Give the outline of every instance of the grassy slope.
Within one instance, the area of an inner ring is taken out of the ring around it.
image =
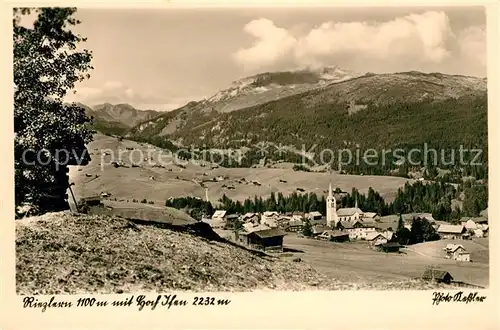
[[[161,292],[173,289],[188,291],[249,291],[259,289],[295,290],[312,289],[432,289],[436,285],[415,281],[403,281],[370,285],[362,285],[337,281],[320,274],[305,263],[297,263],[274,257],[261,257],[241,248],[224,243],[208,241],[188,234],[147,226],[133,225],[127,219],[102,216],[73,215],[65,212],[45,215],[16,221],[16,270],[17,292],[21,294],[72,294],[88,292],[101,293],[111,293],[130,292],[139,290]]]
[[[372,250],[368,246],[367,242],[336,243],[300,238],[293,235],[287,235],[283,243],[287,247],[305,252],[296,254],[316,269],[324,274],[342,281],[350,281],[360,283],[386,283],[392,281],[399,281],[418,277],[422,275],[427,266],[431,266],[448,271],[452,274],[455,280],[482,286],[488,286],[489,280],[489,270],[488,259],[484,257],[488,252],[488,248],[472,242],[465,247],[471,252],[472,263],[460,262],[444,259],[442,255],[432,255],[422,254],[423,249],[427,252],[445,247],[449,242],[445,240],[418,244],[402,250],[402,254],[388,254]],[[476,249],[472,249],[472,245],[476,245]]]
[[[124,140],[120,142],[115,138],[100,135],[96,135],[94,140],[88,147],[92,160],[89,165],[82,167],[80,172],[77,167],[70,168],[70,180],[76,184],[73,188],[77,198],[98,194],[104,191],[111,193],[113,198],[125,199],[152,200],[158,205],[164,205],[166,198],[189,195],[205,198],[205,190],[193,181],[193,179],[206,180],[219,176],[228,176],[229,180],[206,183],[211,201],[215,202],[224,194],[233,199],[240,200],[257,195],[264,197],[269,195],[273,191],[289,195],[299,187],[308,192],[314,192],[320,196],[328,187],[328,183],[331,179],[333,186],[338,187],[345,191],[350,191],[354,186],[363,193],[372,187],[388,200],[392,199],[398,188],[403,186],[409,180],[396,177],[343,175],[323,173],[296,172],[291,169],[280,169],[258,168],[254,169],[240,168],[222,168],[211,170],[207,167],[202,167],[191,164],[182,169],[174,165],[166,165],[165,169],[151,167],[158,159],[159,149],[154,149],[152,153],[153,163],[143,161],[140,168],[114,168],[111,164],[111,156],[102,156],[103,150],[110,150],[118,161],[119,150],[123,151],[121,161],[129,164],[131,159],[135,161],[139,160],[139,152],[126,150],[127,147],[141,150],[144,156],[148,156],[147,145],[142,146],[136,142]],[[256,186],[252,184],[241,184],[236,181],[244,177],[248,183],[254,180],[261,182],[262,186]],[[223,189],[222,185],[234,185],[236,189],[232,190]],[[168,158],[164,153],[160,160],[167,162]],[[85,175],[100,175],[97,179]],[[101,158],[105,164],[101,169]],[[155,180],[149,180],[150,176],[154,176]],[[288,181],[283,184],[279,180]],[[205,172],[209,176],[202,176]]]

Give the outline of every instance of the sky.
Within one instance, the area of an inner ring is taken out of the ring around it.
[[[269,71],[291,70],[299,68],[336,65],[353,71],[378,73],[409,71],[438,72],[486,77],[486,19],[484,7],[412,7],[330,8],[248,8],[218,9],[214,8],[184,9],[102,9],[80,8],[74,16],[83,22],[74,29],[88,40],[82,46],[93,51],[93,67],[90,79],[76,86],[76,93],[68,95],[68,101],[78,101],[91,106],[102,103],[127,103],[139,109],[171,110],[194,100],[200,100],[230,86],[231,82],[253,74]]]

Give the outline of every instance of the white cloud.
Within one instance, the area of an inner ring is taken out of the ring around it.
[[[241,49],[234,54],[234,57],[236,61],[244,66],[248,69],[252,69],[264,65],[271,65],[283,57],[292,50],[296,46],[297,40],[285,29],[276,27],[273,22],[267,19],[258,19],[250,22],[244,27],[244,31],[257,39],[253,46],[251,48]]]
[[[473,61],[477,64],[484,67],[486,66],[487,56],[486,39],[487,39],[485,27],[483,26],[476,26],[465,29],[459,35],[458,40],[459,38],[460,53],[464,60]]]
[[[251,47],[240,49],[233,54],[235,61],[248,69],[262,68],[293,62],[296,66],[313,65],[336,56],[344,58],[355,57],[366,60],[387,61],[393,61],[402,60],[408,63],[414,62],[433,64],[442,63],[451,56],[451,52],[447,47],[450,41],[456,39],[451,29],[449,19],[444,12],[431,11],[420,14],[413,14],[395,18],[389,21],[379,22],[325,22],[301,35],[276,26],[272,21],[265,19],[251,21],[244,27],[244,31],[257,39]]]

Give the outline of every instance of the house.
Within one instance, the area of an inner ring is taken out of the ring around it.
[[[422,279],[429,281],[434,281],[440,283],[450,284],[453,279],[453,278],[449,272],[442,270],[429,268],[425,270],[422,276]]]
[[[281,215],[277,218],[276,222],[278,227],[281,228],[287,228],[289,223],[292,219],[293,218],[288,216],[282,215]]]
[[[246,243],[249,247],[259,249],[266,251],[283,251],[283,237],[287,234],[279,229],[270,229],[260,230],[251,232],[246,235]]]
[[[372,212],[364,212],[361,219],[364,222],[375,222],[379,220],[381,218],[376,214],[378,213]]]
[[[343,232],[338,230],[327,230],[317,236],[320,239],[327,240],[337,242],[344,242],[349,240],[349,235],[347,232]]]
[[[431,213],[410,213],[408,214],[403,214],[401,215],[405,223],[410,223],[414,220],[413,219],[421,218],[419,219],[425,219],[431,223],[435,221]]]
[[[363,211],[356,207],[354,208],[341,208],[336,211],[338,218],[339,221],[347,221],[360,220],[363,216]]]
[[[391,230],[387,230],[379,232],[388,240],[386,241],[391,241],[394,235],[394,232]]]
[[[386,243],[380,244],[378,245],[378,249],[383,252],[390,253],[399,253],[399,248],[400,250],[401,246],[399,243],[395,242],[393,243]]]
[[[263,213],[260,220],[260,223],[263,224],[267,225],[272,228],[276,228],[278,225],[277,220],[280,215],[278,212],[274,211],[267,211]]]
[[[330,234],[330,241],[337,242],[344,242],[349,241],[349,235],[348,233],[337,230],[333,230]]]
[[[249,222],[254,223],[259,223],[260,219],[260,215],[258,213],[254,213],[248,212],[250,213],[246,213],[241,217],[241,221],[247,223]]]
[[[362,223],[360,221],[354,220],[356,221],[339,221],[336,228],[339,230],[348,230],[358,228],[362,228],[364,227]]]
[[[271,228],[267,226],[262,224],[256,224],[249,222],[242,225],[245,232],[249,233],[255,231],[269,229]]]
[[[225,221],[220,219],[221,218],[208,218],[202,217],[201,221],[208,224],[213,228],[223,228],[225,225]]]
[[[304,226],[304,221],[300,220],[293,219],[289,221],[287,226],[285,227],[286,229],[286,231],[295,232],[300,232],[303,230]]]
[[[462,238],[466,231],[465,227],[461,225],[440,225],[437,231],[441,238],[444,239],[457,239]]]
[[[225,220],[225,218],[227,211],[225,210],[216,210],[212,216],[212,220],[216,220],[223,221]]]
[[[474,237],[480,238],[484,237],[484,234],[483,230],[478,228],[479,229],[476,229],[473,231],[474,235]]]
[[[330,230],[330,228],[324,225],[316,225],[312,227],[312,234],[313,236],[317,236],[328,230]]]
[[[445,258],[460,261],[470,261],[470,253],[468,253],[462,245],[456,244],[448,244],[444,249],[446,253],[446,254]]]
[[[376,246],[382,244],[387,243],[387,238],[386,238],[380,233],[377,232],[367,233],[365,240],[369,242],[371,244],[369,245]]]
[[[477,224],[471,219],[469,219],[465,221],[461,221],[461,225],[465,227],[467,231],[472,232],[477,228]]]
[[[371,233],[375,233],[376,232],[376,228],[372,226],[367,226],[359,227],[355,227],[350,229],[345,230],[349,233],[350,239],[366,239],[367,235]]]
[[[323,217],[321,213],[317,211],[314,211],[309,213],[305,216],[310,220],[321,220],[322,218]]]

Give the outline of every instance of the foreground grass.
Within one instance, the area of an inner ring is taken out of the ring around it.
[[[227,291],[280,290],[336,290],[381,289],[407,290],[416,289],[434,289],[438,285],[415,280],[370,284],[345,283],[322,275],[305,263],[267,256],[259,256],[247,250],[225,243],[211,241],[185,233],[148,226],[137,225],[125,219],[116,217],[77,215],[61,212],[16,221],[16,286],[18,294],[124,293],[138,291],[153,291],[160,292],[174,289],[182,291]]]

